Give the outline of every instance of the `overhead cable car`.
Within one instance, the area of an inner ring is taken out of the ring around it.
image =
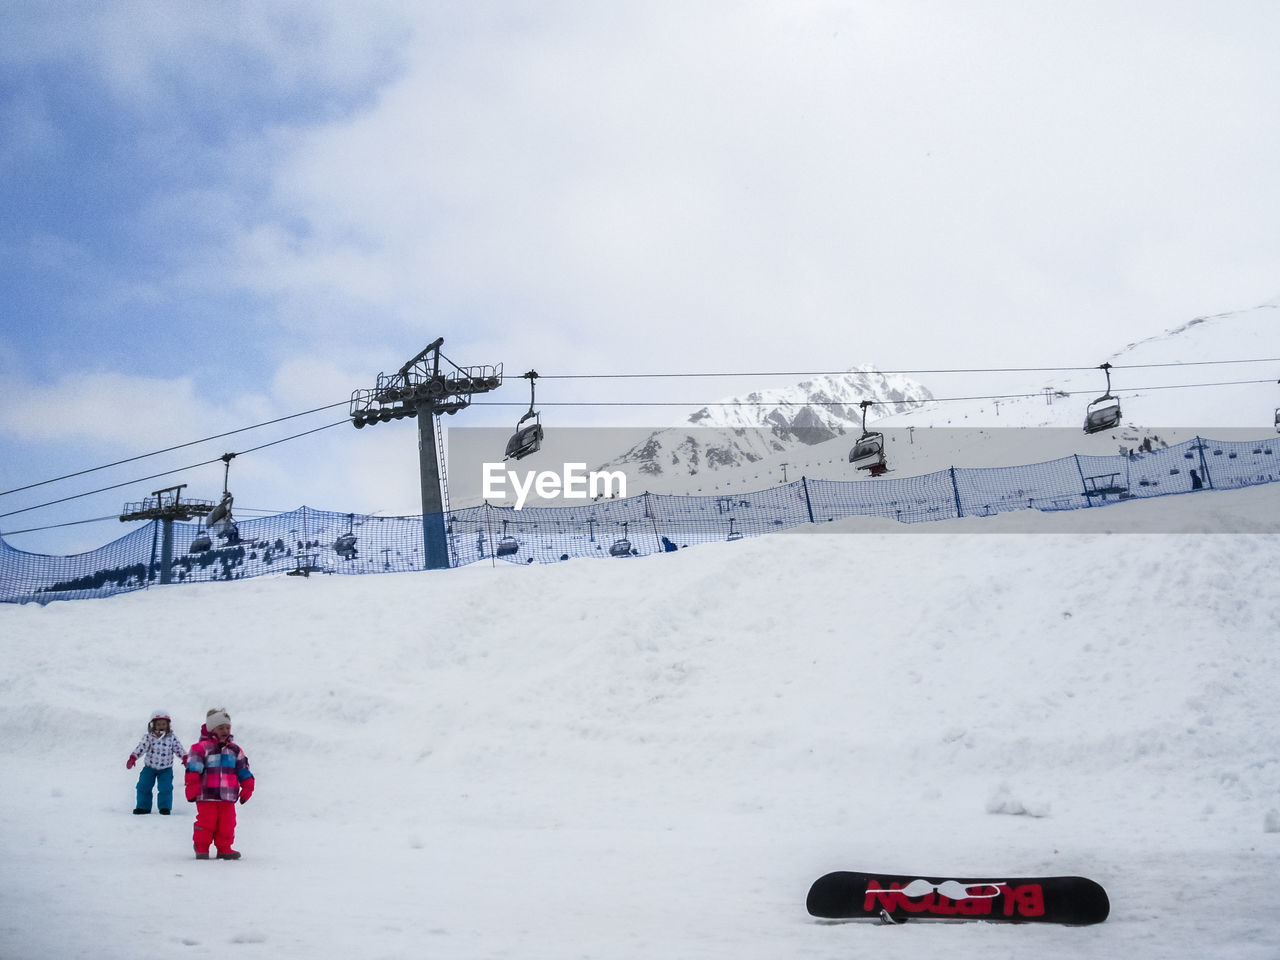
[[[531,370],[521,376],[529,380],[531,395],[529,411],[518,420],[516,431],[508,441],[505,452],[504,460],[519,460],[538,451],[541,446],[543,438],[543,429],[539,421],[539,415],[534,409],[535,381],[539,374]],[[524,427],[525,422],[531,419],[535,421]]]
[[[1110,370],[1112,365],[1105,362],[1098,367],[1106,373],[1107,391],[1088,405],[1084,422],[1084,430],[1087,435],[1113,428],[1121,421],[1121,409],[1119,400],[1111,394]]]
[[[862,411],[862,433],[849,453],[848,461],[860,470],[867,470],[872,477],[879,476],[888,470],[884,451],[884,438],[882,433],[867,430],[866,417],[867,408],[873,405],[873,401],[863,400],[860,404]]]

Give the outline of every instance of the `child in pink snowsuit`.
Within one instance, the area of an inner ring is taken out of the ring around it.
[[[187,800],[198,804],[193,834],[193,843],[197,859],[210,859],[210,846],[216,846],[218,859],[235,860],[240,858],[240,853],[232,849],[236,824],[236,801],[242,804],[248,801],[254,791],[255,781],[246,756],[232,738],[230,726],[231,720],[225,708],[216,708],[208,711],[205,723],[201,729],[201,738],[188,752],[185,782]]]

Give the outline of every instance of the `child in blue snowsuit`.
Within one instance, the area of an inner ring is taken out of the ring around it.
[[[170,728],[171,719],[165,711],[157,711],[152,714],[146,733],[132,752],[126,764],[127,769],[132,769],[141,757],[145,761],[137,782],[135,815],[151,813],[153,787],[157,788],[159,813],[169,815],[172,809],[173,779],[172,765],[176,757],[185,764],[187,751]]]

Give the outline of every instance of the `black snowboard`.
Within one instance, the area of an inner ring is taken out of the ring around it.
[[[1110,906],[1106,892],[1097,882],[1081,877],[1014,878],[994,875],[976,879],[953,879],[936,875],[832,872],[816,880],[808,893],[807,908],[812,916],[834,919],[879,919],[884,922],[898,923],[910,920],[928,920],[1017,922],[1043,922],[1076,925],[1099,923],[1108,917]]]

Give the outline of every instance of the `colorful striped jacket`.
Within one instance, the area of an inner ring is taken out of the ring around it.
[[[226,801],[235,802],[239,797],[242,783],[253,779],[248,760],[244,753],[231,737],[221,743],[202,725],[200,740],[189,748],[185,781],[188,799],[199,801]],[[251,787],[246,790],[246,795],[251,792]]]

